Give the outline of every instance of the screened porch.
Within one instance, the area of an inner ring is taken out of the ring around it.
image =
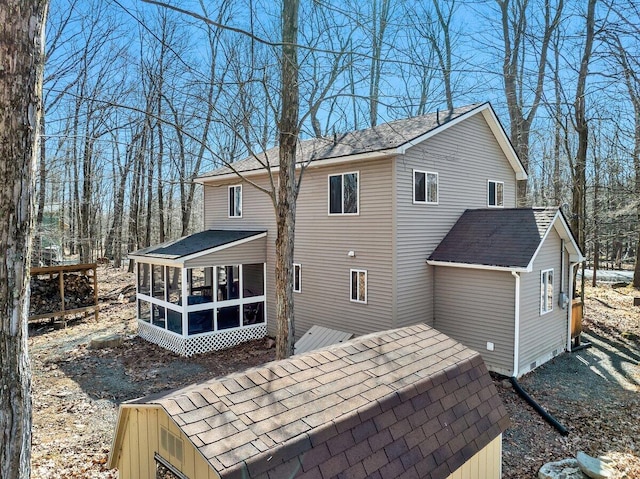
[[[174,242],[144,249],[130,255],[137,263],[137,314],[140,336],[184,356],[229,347],[247,340],[260,338],[266,336],[266,270],[265,266],[266,234],[261,232],[234,232],[209,230]]]

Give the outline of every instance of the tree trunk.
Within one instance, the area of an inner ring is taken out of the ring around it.
[[[46,13],[47,1],[7,0],[0,5],[0,23],[3,27],[0,36],[0,104],[0,176],[4,184],[0,191],[0,215],[4,223],[0,233],[0,343],[0,479],[28,478],[30,474],[31,423],[32,419],[30,370],[27,348],[27,319],[29,308],[29,264],[34,188],[33,178],[35,166],[40,113],[43,64],[43,26]]]
[[[577,237],[578,244],[584,251],[585,245],[586,188],[586,166],[588,149],[589,127],[586,117],[586,107],[585,102],[586,82],[593,45],[595,26],[595,8],[596,0],[589,0],[586,21],[586,39],[578,76],[575,101],[575,129],[578,134],[578,147],[574,164],[573,179],[572,212],[573,216],[571,224],[574,233]],[[581,284],[581,297],[584,302],[584,288],[585,284],[584,275]]]
[[[293,351],[295,332],[293,310],[293,261],[295,226],[295,213],[297,190],[295,169],[296,151],[299,129],[298,123],[299,115],[299,88],[298,81],[297,40],[299,0],[284,0],[283,6],[282,31],[283,48],[281,84],[282,108],[279,126],[279,182],[276,209],[277,232],[276,243],[276,314],[277,325],[276,356],[280,360],[291,355]]]
[[[496,0],[501,12],[502,32],[504,44],[503,61],[503,80],[510,121],[510,139],[525,169],[529,168],[529,148],[530,130],[542,97],[543,92],[548,50],[552,35],[559,25],[564,5],[564,0],[558,0],[555,12],[552,12],[549,0],[545,0],[543,9],[544,25],[537,64],[532,65],[536,78],[534,86],[523,76],[527,62],[524,52],[524,45],[528,35],[533,35],[529,28],[528,11],[528,1],[517,0]],[[517,180],[517,205],[521,207],[527,205],[527,180]],[[533,88],[533,97],[528,113],[525,113],[523,89]]]
[[[39,173],[38,203],[35,227],[37,237],[36,239],[37,253],[41,254],[43,246],[42,240],[43,236],[43,232],[42,228],[44,216],[44,212],[46,196],[46,181],[47,177],[46,170],[46,157],[45,130],[44,113],[40,119],[40,135],[39,140],[40,144]]]

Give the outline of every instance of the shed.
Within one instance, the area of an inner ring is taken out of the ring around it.
[[[426,478],[501,477],[501,437],[510,420],[480,355],[429,326],[420,324],[360,337],[350,341],[181,389],[135,400],[121,405],[109,463],[110,468],[118,467],[121,478],[154,478],[158,467],[180,478],[291,478],[372,477],[382,478],[421,477]]]

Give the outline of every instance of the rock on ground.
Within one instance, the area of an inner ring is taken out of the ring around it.
[[[579,466],[577,460],[573,458],[563,460],[544,464],[540,469],[538,473],[538,479],[588,479],[587,475],[584,475]]]

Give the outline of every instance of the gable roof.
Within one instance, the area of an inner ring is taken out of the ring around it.
[[[480,355],[434,329],[422,324],[360,337],[351,341],[182,389],[124,403],[121,408],[148,407],[154,405],[163,409],[222,478],[291,477],[305,473],[320,478],[334,477],[343,471],[353,477],[364,477],[378,472],[382,477],[397,477],[407,471],[424,478],[446,477],[502,433],[508,425],[508,416]],[[119,421],[109,465],[114,468],[114,455],[120,454],[118,441],[124,421]]]
[[[584,259],[570,230],[559,208],[513,208],[511,209],[488,209],[466,210],[427,260],[429,264],[449,266],[478,267],[519,271],[531,271],[536,256],[544,240],[554,226],[562,239],[568,240],[567,246],[572,256],[572,261],[578,262]]]
[[[220,249],[233,246],[242,242],[257,238],[266,235],[266,231],[226,230],[218,230],[210,229],[159,244],[140,249],[129,254],[130,257],[139,258],[159,258],[171,260],[184,259],[191,257],[199,253],[205,254]]]
[[[321,165],[330,162],[344,162],[395,156],[405,153],[407,149],[418,144],[432,136],[476,114],[482,114],[515,172],[518,179],[526,179],[527,175],[493,109],[489,103],[482,103],[455,108],[452,112],[434,112],[424,115],[385,123],[374,127],[342,134],[330,137],[314,138],[298,141],[297,164]],[[198,183],[224,178],[236,177],[236,173],[247,175],[253,173],[264,173],[267,167],[277,170],[279,150],[277,146],[264,152],[253,155],[227,166],[220,167],[195,179]]]

